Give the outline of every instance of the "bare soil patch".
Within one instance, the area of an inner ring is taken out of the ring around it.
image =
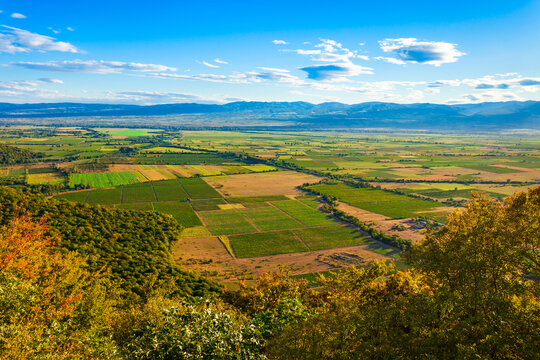
[[[424,236],[423,230],[410,229],[410,225],[408,222],[412,218],[397,219],[393,219],[389,217],[358,208],[344,203],[338,203],[340,204],[336,207],[349,215],[357,217],[361,222],[370,223],[376,228],[386,234],[393,235],[397,235],[402,238],[417,242],[422,240]],[[397,225],[401,225],[408,229],[401,231],[391,229]]]
[[[208,183],[224,196],[254,196],[277,195],[297,195],[303,193],[296,187],[304,183],[315,182],[321,179],[315,176],[300,173],[292,171],[279,171],[277,172],[255,173],[221,176],[206,177],[205,180]]]
[[[178,242],[173,249],[173,257],[184,269],[207,272],[219,281],[232,281],[251,280],[267,272],[274,272],[284,269],[289,271],[293,275],[332,270],[355,265],[363,265],[375,260],[389,260],[386,256],[367,250],[368,245],[364,245],[307,252],[237,259],[231,257],[224,247],[216,237],[193,239],[183,239]]]

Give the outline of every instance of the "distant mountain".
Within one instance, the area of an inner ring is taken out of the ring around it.
[[[531,129],[540,130],[540,102],[532,101],[519,102],[514,101],[490,103],[445,105],[424,103],[412,104],[402,104],[378,102],[369,102],[349,105],[335,102],[316,104],[304,102],[235,102],[219,105],[188,103],[169,104],[146,106],[130,105],[67,103],[18,104],[0,103],[0,119],[29,118],[94,117],[185,115],[195,117],[218,116],[222,119],[243,117],[263,121],[268,120],[294,122],[298,127],[325,128],[347,127],[362,128],[392,128],[396,127],[414,129],[455,129],[459,130],[476,129],[494,130],[507,129]]]

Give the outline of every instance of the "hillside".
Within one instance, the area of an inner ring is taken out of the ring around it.
[[[27,194],[7,187],[0,187],[0,226],[4,226],[21,214],[27,214],[37,220],[42,219],[48,223],[47,235],[56,237],[55,247],[63,253],[75,251],[86,259],[87,267],[92,273],[109,272],[109,277],[120,287],[129,292],[140,295],[146,283],[154,277],[156,282],[167,282],[169,287],[167,291],[185,296],[201,296],[217,289],[213,284],[198,276],[180,270],[171,260],[171,247],[179,238],[181,227],[172,217],[156,212],[146,212],[112,209],[100,206],[94,206],[50,199],[40,195]]]
[[[15,164],[28,163],[42,157],[43,155],[35,152],[4,144],[0,143],[0,164],[4,164],[11,165]]]

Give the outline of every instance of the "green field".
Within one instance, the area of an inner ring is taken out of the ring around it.
[[[296,200],[287,200],[285,201],[280,201],[272,202],[272,204],[288,214],[303,224],[307,226],[314,226],[333,225],[336,221],[330,216],[326,214],[316,210],[301,202]]]
[[[86,202],[90,204],[100,204],[105,205],[118,204],[121,202],[122,194],[122,187],[110,189],[100,189],[92,190],[88,196]]]
[[[156,131],[154,130],[140,129],[97,129],[95,130],[100,131],[112,136],[121,136],[132,137],[151,136],[155,136]]]
[[[523,172],[520,170],[512,169],[508,168],[495,166],[487,165],[463,165],[462,167],[475,170],[483,171],[500,174],[514,173],[519,172]]]
[[[225,200],[221,198],[216,198],[218,199],[194,199],[190,200],[190,202],[193,207],[196,211],[201,211],[218,210],[221,208],[217,205],[224,205],[228,203]]]
[[[371,242],[370,237],[359,232],[355,229],[349,226],[330,226],[326,227],[308,228],[293,230],[308,245],[311,250],[318,250],[342,247],[366,244]]]
[[[244,197],[230,197],[226,199],[230,204],[235,203],[242,204],[245,208],[260,207],[266,207],[271,206],[267,203],[270,201],[285,200],[290,199],[283,195],[272,195],[268,196]]]
[[[157,211],[169,214],[173,216],[181,226],[188,227],[198,226],[202,225],[201,221],[191,207],[189,203],[185,202],[177,201],[171,201],[167,202],[160,202],[154,203],[154,209]]]
[[[94,188],[100,188],[137,183],[140,181],[130,172],[122,172],[118,173],[105,172],[101,173],[73,173],[70,180],[69,185],[71,187],[78,185],[88,185]]]
[[[79,191],[75,192],[71,192],[58,195],[54,197],[58,199],[63,199],[68,201],[79,202],[85,202],[90,192],[91,191]]]
[[[191,178],[182,178],[178,179],[178,180],[188,194],[190,198],[195,199],[200,199],[221,198],[221,195],[209,185],[202,179],[197,177]]]
[[[265,208],[252,208],[239,211],[249,217],[258,228],[262,231],[275,230],[290,229],[303,227],[303,225],[282,211],[273,207],[269,207]]]
[[[221,210],[219,211],[208,211],[199,213],[203,221],[214,235],[224,235],[246,233],[255,232],[257,231],[242,214],[234,210]]]
[[[309,250],[295,235],[292,231],[271,231],[273,232],[258,233],[228,236],[237,257],[241,258],[246,257],[253,257],[289,253],[304,252]]]
[[[425,214],[429,216],[429,211],[442,206],[442,204],[431,200],[424,200],[379,190],[363,188],[354,188],[344,184],[319,184],[309,187],[321,193],[334,196],[344,202],[356,207],[394,218],[399,218],[412,217]]]
[[[188,196],[180,184],[175,180],[164,180],[162,181],[156,181],[152,182],[153,187],[158,201],[163,201],[186,200]]]
[[[147,182],[148,183],[141,183],[124,186],[123,189],[122,203],[143,202],[155,202],[156,200],[154,190],[151,183]]]
[[[123,209],[136,210],[145,211],[149,211],[154,210],[153,204],[149,202],[141,202],[137,203],[129,203],[119,204],[115,206],[118,208]]]

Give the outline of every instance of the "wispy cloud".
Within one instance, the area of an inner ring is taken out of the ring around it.
[[[276,45],[284,45],[289,44],[289,43],[283,40],[272,40],[272,43]]]
[[[419,41],[415,38],[398,38],[396,39],[386,39],[378,42],[381,48],[384,52],[393,54],[398,61],[393,63],[401,64],[408,62],[434,65],[439,66],[445,63],[450,63],[458,61],[458,58],[466,54],[457,49],[455,44],[445,42],[423,41]],[[378,57],[378,59],[390,62],[389,58],[382,57]]]
[[[214,62],[220,64],[230,64],[226,61],[222,60],[218,58],[214,59]]]
[[[71,27],[67,27],[66,30],[73,32],[75,30]]]
[[[377,56],[379,57],[374,57],[375,60],[381,60],[390,63],[394,64],[403,65],[407,63],[403,60],[396,58],[389,57],[385,57]]]
[[[65,83],[61,80],[52,78],[39,78],[38,81],[45,83],[51,83],[62,84]]]
[[[208,67],[213,68],[219,68],[219,65],[212,64],[208,62],[204,61],[200,61],[202,62],[200,63]]]
[[[149,76],[166,79],[187,80],[195,80],[212,82],[233,83],[240,83],[244,84],[255,83],[259,83],[267,81],[283,82],[292,83],[296,83],[301,80],[296,76],[289,74],[287,70],[266,68],[259,68],[259,70],[240,73],[235,73],[227,75],[211,74],[193,74],[187,75],[168,73],[151,73],[146,76]]]
[[[496,91],[492,92],[474,93],[464,95],[459,98],[447,101],[448,104],[472,103],[491,102],[517,101],[523,101],[524,99],[516,94],[512,92],[501,92]]]
[[[123,91],[119,92],[108,92],[109,96],[120,102],[127,102],[148,105],[153,104],[176,103],[190,103],[213,104],[223,103],[225,100],[221,98],[204,97],[197,95],[181,93],[169,92],[141,91]]]
[[[67,52],[76,53],[81,52],[75,46],[67,42],[57,41],[55,38],[51,37],[4,25],[1,25],[0,32],[0,53],[8,53],[12,54],[36,51],[42,52],[51,51]]]
[[[26,16],[20,13],[13,13],[10,15],[12,18],[21,19],[25,19],[26,17]]]
[[[143,72],[149,72],[176,71],[176,69],[171,67],[155,64],[148,64],[131,62],[86,60],[69,60],[67,61],[30,62],[13,62],[9,64],[12,66],[43,71],[68,72],[72,72],[95,73],[102,74],[119,73],[124,71]]]

